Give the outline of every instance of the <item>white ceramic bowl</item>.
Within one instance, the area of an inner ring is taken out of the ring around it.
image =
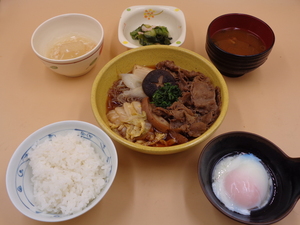
[[[94,18],[87,15],[74,13],[59,15],[49,19],[41,24],[34,32],[31,39],[31,45],[34,52],[42,61],[45,65],[53,71],[59,74],[72,77],[75,77],[83,75],[90,71],[94,66],[101,53],[102,47],[103,49],[104,32],[102,25]],[[77,58],[60,60],[51,59],[47,57],[47,53],[54,43],[61,38],[65,37],[68,35],[74,35],[83,36],[95,42],[96,46],[90,51],[85,54],[78,57]]]
[[[93,208],[105,195],[110,188],[116,175],[118,164],[118,159],[116,150],[114,145],[110,138],[98,127],[89,123],[80,121],[62,121],[48,125],[36,131],[26,138],[19,146],[14,153],[9,163],[6,173],[6,186],[8,194],[14,206],[22,213],[28,217],[38,221],[51,222],[56,222],[68,220],[79,216]],[[39,211],[34,203],[33,194],[33,186],[31,181],[32,173],[31,166],[29,165],[28,152],[36,142],[47,139],[54,134],[61,134],[75,130],[82,137],[90,141],[95,150],[103,157],[110,167],[107,171],[106,185],[101,191],[99,195],[93,200],[81,211],[71,215],[51,214]]]
[[[121,44],[128,48],[134,48],[141,47],[138,41],[131,38],[130,33],[136,29],[143,24],[146,24],[160,26],[166,26],[169,32],[169,36],[172,37],[171,46],[180,46],[184,43],[186,34],[186,25],[184,13],[178,8],[171,6],[149,5],[140,5],[138,6],[132,6],[125,9],[122,14],[119,22],[118,33],[118,37]]]

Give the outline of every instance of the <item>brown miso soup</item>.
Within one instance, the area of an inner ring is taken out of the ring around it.
[[[228,29],[223,29],[215,33],[212,37],[213,41],[218,47],[227,52],[238,55],[253,55],[258,54],[266,50],[266,47],[262,40],[255,34],[247,30],[235,28],[226,28]]]

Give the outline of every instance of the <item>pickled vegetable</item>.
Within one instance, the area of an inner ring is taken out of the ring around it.
[[[130,33],[131,37],[135,40],[139,40],[139,43],[143,46],[157,44],[166,45],[170,45],[171,43],[172,37],[169,37],[169,32],[166,26],[158,26],[143,24]]]

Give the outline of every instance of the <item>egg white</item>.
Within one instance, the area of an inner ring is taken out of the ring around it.
[[[213,171],[212,178],[213,181],[212,186],[214,192],[217,198],[229,209],[238,213],[245,215],[250,215],[251,210],[261,208],[265,206],[268,202],[272,194],[272,180],[270,175],[262,163],[261,160],[252,154],[237,154],[237,155],[225,157],[225,158],[218,162]],[[228,178],[226,185],[225,183],[226,179],[230,176],[231,180],[237,181],[232,183],[231,182],[230,191],[228,185]],[[235,184],[239,182],[246,185],[243,185],[243,190],[236,188]],[[257,199],[247,199],[248,195],[255,195],[252,193],[256,193]],[[233,197],[236,192],[240,198],[240,202]],[[242,179],[242,182],[238,179]]]

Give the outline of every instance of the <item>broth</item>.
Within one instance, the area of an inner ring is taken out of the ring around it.
[[[96,43],[92,40],[86,37],[79,35],[68,35],[70,36],[63,37],[57,40],[49,50],[48,55],[47,53],[48,58],[52,59],[61,60],[76,58],[85,54],[93,49],[96,45]]]
[[[212,36],[213,42],[220,48],[225,51],[233,54],[242,55],[253,55],[258,54],[266,50],[266,47],[262,40],[256,35],[248,31],[243,29],[234,28],[230,28],[228,29],[224,29],[217,32],[213,35]]]

